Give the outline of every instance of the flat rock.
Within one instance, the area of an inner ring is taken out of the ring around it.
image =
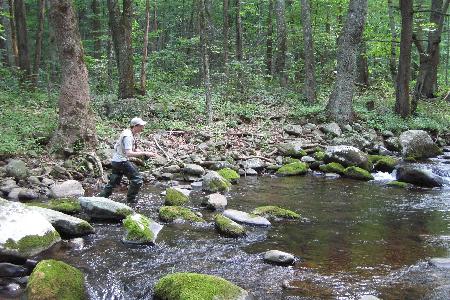
[[[227,205],[227,200],[225,196],[219,193],[215,193],[207,196],[206,203],[209,209],[210,208],[214,210],[224,210]]]
[[[85,192],[80,182],[79,182],[75,180],[68,180],[62,183],[58,184],[57,184],[51,187],[51,194],[53,198],[63,198],[78,197],[83,196]]]
[[[228,209],[223,212],[224,217],[225,216],[234,221],[241,223],[258,226],[271,226],[271,224],[269,220],[263,217],[250,214],[245,212],[232,209]]]
[[[291,254],[277,250],[270,250],[264,253],[264,260],[270,262],[284,265],[288,265],[293,264],[295,260],[295,256]]]
[[[80,197],[79,199],[81,206],[90,217],[94,219],[120,221],[133,212],[133,210],[128,206],[122,203],[116,202],[112,200],[106,198],[100,197]]]

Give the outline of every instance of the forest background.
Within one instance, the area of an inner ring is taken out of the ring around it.
[[[0,152],[1,156],[38,155],[50,149],[80,149],[114,136],[135,114],[151,121],[145,130],[194,130],[218,132],[247,123],[281,121],[296,123],[336,121],[342,125],[355,121],[379,131],[390,130],[396,133],[408,129],[425,129],[437,136],[448,136],[450,120],[449,92],[450,20],[448,13],[449,0],[402,0],[398,1],[352,0],[222,0],[124,0],[90,1],[46,0],[0,0]]]

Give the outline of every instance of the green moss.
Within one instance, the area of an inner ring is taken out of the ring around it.
[[[358,167],[353,166],[346,168],[344,171],[344,176],[346,176],[346,177],[358,180],[366,180],[366,181],[375,179],[373,177],[368,171]]]
[[[231,182],[235,181],[240,178],[240,176],[235,170],[228,168],[224,168],[218,171],[218,173],[224,178],[230,181]]]
[[[55,299],[74,300],[78,300],[87,299],[85,291],[83,274],[77,269],[63,262],[54,260],[43,260],[37,264],[37,265],[30,276],[27,286],[28,299],[33,300]]]
[[[369,159],[373,164],[374,162],[374,168],[377,170],[385,172],[390,172],[394,170],[396,165],[398,164],[398,160],[395,158],[390,156],[376,155],[369,155]]]
[[[229,191],[230,187],[231,187],[231,183],[227,180],[223,178],[214,178],[208,182],[208,190],[212,192]]]
[[[293,211],[276,206],[261,206],[263,207],[258,207],[254,209],[252,213],[258,215],[274,217],[278,218],[291,219],[299,219],[300,215],[297,213]]]
[[[409,157],[404,158],[404,161],[409,162],[417,162],[418,159],[416,157],[412,156],[407,156]]]
[[[146,242],[154,240],[154,235],[150,228],[150,220],[146,217],[142,215],[138,214],[133,215],[128,215],[126,219],[123,220],[123,224],[127,232],[125,239],[131,241]]]
[[[170,206],[181,206],[187,203],[189,199],[189,197],[179,190],[178,190],[174,188],[168,188],[166,191],[165,200],[165,204],[163,205]]]
[[[50,231],[43,236],[35,235],[29,235],[24,237],[16,242],[9,238],[5,243],[5,247],[9,249],[16,250],[20,253],[27,256],[29,255],[33,255],[36,249],[45,249],[47,248],[56,241],[60,240],[60,235],[55,231]]]
[[[214,219],[216,227],[219,231],[227,236],[232,237],[237,237],[245,235],[245,231],[244,227],[234,222],[230,219],[220,214],[217,214]]]
[[[212,299],[223,300],[236,299],[246,291],[222,278],[216,276],[193,273],[176,273],[165,276],[158,281],[155,287],[155,295],[157,299],[172,300],[214,300]]]
[[[324,165],[320,165],[319,168],[322,172],[329,173],[334,173],[343,174],[345,169],[340,163],[333,162]]]
[[[318,151],[314,153],[314,158],[319,161],[323,161],[325,157],[325,152],[323,151]]]
[[[392,182],[388,182],[386,185],[391,187],[406,188],[410,186],[411,185],[405,182],[399,181],[390,181]]]
[[[125,218],[129,215],[133,213],[133,210],[131,209],[125,208],[121,208],[116,211],[116,214],[119,215],[123,216]]]
[[[30,202],[26,205],[35,206],[46,208],[58,211],[63,213],[70,214],[75,214],[81,212],[81,207],[80,203],[77,199],[69,198],[63,198],[59,199],[53,199],[46,203],[44,202]]]
[[[283,164],[288,164],[296,162],[301,162],[301,160],[297,158],[287,157],[283,157],[283,161],[282,159]]]
[[[190,209],[178,206],[164,206],[159,209],[159,216],[162,221],[168,222],[172,222],[177,219],[182,219],[187,221],[196,222],[205,222],[203,219],[198,216],[193,212]]]
[[[79,231],[84,232],[94,232],[94,228],[87,222],[85,221],[83,221],[79,223],[78,226]]]
[[[296,162],[285,165],[278,169],[276,173],[279,175],[289,176],[296,175],[301,175],[306,174],[308,169],[308,165],[305,163],[299,162]]]

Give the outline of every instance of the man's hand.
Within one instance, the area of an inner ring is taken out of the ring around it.
[[[148,151],[145,151],[144,154],[145,157],[149,158],[151,157],[155,157],[156,155],[156,153]]]

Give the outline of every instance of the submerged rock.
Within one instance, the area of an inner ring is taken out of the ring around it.
[[[223,212],[224,216],[229,218],[234,221],[251,225],[260,226],[271,226],[271,224],[266,218],[259,216],[240,211],[232,209],[228,209]]]
[[[246,234],[245,229],[243,226],[224,216],[220,214],[217,214],[214,219],[217,230],[222,234],[229,237],[238,237],[242,236]]]
[[[150,219],[143,215],[139,214],[133,214],[128,216],[123,220],[123,224],[126,231],[126,233],[123,240],[124,242],[142,244],[154,244],[156,240],[158,234],[163,227],[163,226]]]
[[[84,277],[81,271],[63,262],[54,260],[42,260],[35,268],[30,276],[27,286],[27,295],[29,300],[38,299],[57,299],[78,300],[87,299],[85,290]]]
[[[439,148],[433,141],[427,132],[420,130],[409,130],[402,133],[399,137],[402,148],[402,156],[406,158],[423,159],[437,156],[442,152]]]
[[[133,210],[128,206],[122,203],[116,202],[106,198],[100,197],[80,197],[79,200],[82,208],[90,217],[94,219],[105,220],[109,220],[120,221],[133,212]]]
[[[406,166],[402,166],[397,169],[396,179],[398,180],[420,186],[429,187],[439,187],[443,186],[444,182],[443,178],[435,174],[433,174],[431,170],[420,169],[418,168]]]
[[[264,253],[264,260],[273,263],[284,265],[290,265],[294,263],[295,261],[295,256],[291,254],[277,250],[270,250]]]
[[[0,255],[10,255],[24,258],[35,255],[49,248],[53,245],[61,240],[60,236],[53,226],[40,214],[32,210],[20,203],[8,201],[0,198]]]
[[[262,206],[256,208],[251,212],[256,215],[260,215],[266,217],[285,219],[299,219],[301,215],[293,211],[276,206]]]
[[[241,300],[252,299],[247,291],[222,278],[216,276],[196,273],[173,273],[175,274],[166,275],[158,281],[155,287],[155,295],[156,299],[173,300],[200,299],[209,300],[217,299],[224,300]]]

